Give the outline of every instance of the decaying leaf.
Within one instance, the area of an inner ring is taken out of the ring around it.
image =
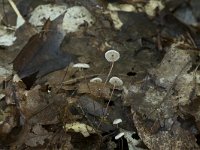
[[[5,94],[1,93],[0,94],[0,100],[5,97]]]
[[[39,123],[44,125],[49,124],[55,124],[59,122],[59,115],[61,111],[61,109],[64,105],[66,100],[64,94],[57,94],[55,95],[52,91],[51,95],[46,92],[42,92],[41,87],[40,85],[36,86],[31,90],[27,91],[24,92],[24,100],[21,101],[21,109],[26,118],[28,118],[30,122],[35,123]]]
[[[177,91],[177,95],[178,103],[183,106],[188,104],[192,101],[191,100],[195,95],[196,83],[195,79],[196,77],[195,72],[191,72],[190,74],[184,74],[179,78],[177,80],[175,88]]]
[[[48,4],[46,5],[41,5],[36,8],[35,9],[31,14],[31,16],[29,20],[29,22],[35,26],[41,26],[44,24],[44,20],[50,19],[52,21],[64,13],[65,13],[63,20],[62,27],[67,33],[71,32],[75,32],[78,31],[80,25],[81,25],[87,22],[87,23],[90,27],[94,22],[94,18],[92,15],[85,7],[81,6],[75,6],[67,8],[67,6],[65,5],[54,5]]]
[[[113,21],[113,23],[115,27],[115,29],[119,29],[118,30],[123,26],[123,23],[122,22],[118,16],[118,12],[111,12],[110,15]]]
[[[87,23],[89,27],[90,26],[94,23],[94,17],[92,15],[85,7],[81,6],[76,6],[68,8],[63,19],[63,29],[67,31],[68,32],[74,32],[78,30],[80,25],[81,25],[85,23]]]
[[[136,7],[134,5],[124,4],[112,3],[114,4],[110,3],[109,3],[107,7],[108,10],[113,11],[117,11],[132,12],[137,12]]]
[[[12,65],[2,66],[0,64],[0,83],[3,81],[12,74],[12,67],[13,69]]]
[[[50,19],[52,21],[61,15],[66,11],[67,7],[64,5],[54,5],[48,4],[46,5],[40,5],[34,9],[34,10],[31,14],[31,16],[29,20],[29,22],[33,25],[37,27],[38,26],[42,26],[44,25],[44,21],[46,18],[46,20]]]
[[[75,123],[65,124],[65,128],[67,132],[68,131],[71,129],[75,132],[79,132],[80,133],[85,137],[87,137],[91,134],[96,133],[94,129],[90,126],[83,123],[77,122],[73,122]]]
[[[176,48],[176,46],[172,45],[157,68],[150,70],[151,75],[154,80],[155,84],[151,83],[150,80],[142,86],[147,87],[143,91],[141,86],[137,92],[135,92],[139,94],[134,94],[135,99],[133,100],[135,104],[139,104],[139,107],[133,106],[135,110],[139,110],[140,113],[147,113],[148,117],[154,120],[160,115],[164,115],[163,119],[165,118],[169,118],[173,117],[177,110],[175,108],[179,105],[184,105],[189,103],[189,98],[193,92],[195,88],[194,79],[193,73],[189,74],[187,72],[191,67],[191,62],[192,58],[188,52],[180,49]],[[145,94],[142,99],[138,100],[137,95],[141,95],[143,93]],[[149,111],[151,115],[149,115]],[[159,86],[160,88],[156,87]]]
[[[157,77],[156,82],[159,85],[163,87],[170,87],[173,83],[177,76],[186,72],[190,69],[191,65],[191,62],[192,58],[189,52],[178,48],[175,46],[179,45],[179,42],[172,44],[168,51],[165,55],[162,61],[159,66],[151,71],[151,74],[156,76]],[[171,69],[168,69],[169,68]]]
[[[44,129],[41,125],[37,124],[34,127],[33,125],[32,132],[29,133],[26,138],[25,143],[26,145],[31,147],[35,147],[39,145],[44,145],[45,141],[45,140],[50,139],[51,139],[52,135],[53,134]]]
[[[87,93],[92,95],[96,97],[103,97],[107,99],[111,98],[110,97],[110,88],[108,86],[104,86],[104,83],[94,83],[91,82],[87,83],[80,83],[78,86],[78,93]]]
[[[33,114],[41,109],[46,105],[47,105],[47,101],[46,101],[41,97],[40,90],[41,86],[37,85],[39,86],[34,87],[32,90],[28,91],[24,91],[25,101],[21,101],[21,108],[23,113],[26,117],[27,118],[31,117]]]
[[[158,0],[152,0],[148,1],[148,2],[145,6],[145,11],[148,15],[152,17],[155,16],[157,10],[162,11],[160,10],[164,9],[165,6],[163,5],[162,1]]]
[[[4,30],[0,29],[0,45],[3,46],[9,46],[13,45],[14,41],[16,40],[15,33],[13,32],[9,32],[8,28],[6,31],[6,28],[6,27],[1,26],[1,28],[5,28]]]
[[[0,108],[0,141],[0,147],[7,150],[7,146],[12,149],[120,149],[139,150],[143,149],[162,150],[174,149],[178,150],[199,149],[200,113],[200,92],[199,53],[200,39],[198,26],[200,13],[198,0],[183,1],[163,0],[91,0],[87,1],[59,0],[25,0],[15,1],[22,15],[16,23],[16,15],[6,0],[0,4],[0,18],[1,22],[0,29],[0,50],[0,83]],[[115,89],[110,93],[111,87],[102,83],[89,82],[92,78],[97,76],[106,77],[110,67],[103,54],[109,49],[116,49],[120,54],[121,58],[112,71],[112,75],[123,79],[124,97],[120,88]],[[69,53],[76,55],[80,63],[86,63],[91,66],[88,70],[80,71],[68,67],[69,62],[75,60]],[[16,25],[20,26],[23,22],[22,17],[29,21],[17,30],[10,25]],[[124,135],[122,139],[115,141],[115,135],[120,132]],[[13,81],[9,75],[18,73],[19,79],[14,76]],[[119,124],[112,123],[117,117],[121,120]],[[13,69],[10,62],[17,56],[13,63]],[[30,83],[27,89],[23,83]],[[33,79],[34,85],[27,79]],[[136,135],[132,132],[137,130]]]
[[[105,115],[105,113],[106,109],[99,103],[91,98],[87,96],[81,96],[79,100],[78,101],[80,105],[84,111],[86,113],[90,114],[94,116],[103,117],[101,116]]]
[[[60,26],[62,22],[63,16],[59,16],[54,22],[47,21],[44,27],[42,32],[33,36],[21,51],[18,55],[13,62],[13,65],[15,72],[16,70],[21,79],[22,78],[26,77],[32,74],[37,74],[37,77],[40,77],[50,72],[63,68],[70,63],[71,59],[71,55],[62,52],[59,48],[62,41],[65,35],[65,33]]]
[[[16,5],[12,0],[8,0],[9,3],[12,9],[13,9],[17,16],[16,22],[14,27],[9,27],[6,25],[2,25],[1,23],[0,28],[0,45],[3,46],[9,46],[13,45],[15,41],[17,38],[15,34],[18,28],[25,24],[25,20],[24,19],[20,13]],[[0,18],[0,22],[2,20],[1,16]],[[5,15],[4,13],[5,17],[7,17],[6,13]],[[4,11],[5,13],[5,10]]]
[[[139,137],[140,137],[145,144],[149,149],[158,150],[165,150],[170,148],[178,150],[198,149],[200,148],[196,142],[196,140],[195,136],[188,131],[183,129],[178,122],[174,122],[172,128],[171,126],[171,130],[160,130],[156,133],[151,133],[150,127],[149,129],[147,124],[148,123],[139,116],[136,112],[133,112],[133,120],[138,132]]]

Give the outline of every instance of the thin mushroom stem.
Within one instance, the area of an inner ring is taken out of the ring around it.
[[[107,113],[107,111],[112,98],[114,92],[115,86],[114,84],[110,97],[110,98],[106,106],[106,108],[104,114],[105,116]]]
[[[101,127],[102,121],[107,114],[107,111],[112,98],[114,92],[115,86],[116,85],[114,85],[112,90],[110,98],[106,106],[106,108],[104,112],[102,109],[103,113],[103,119],[101,119],[100,123],[98,125],[97,129],[99,129],[100,125]]]
[[[108,74],[106,80],[104,84],[104,88],[108,80],[110,75],[111,75],[112,70],[114,66],[114,60],[111,64],[111,66]]]

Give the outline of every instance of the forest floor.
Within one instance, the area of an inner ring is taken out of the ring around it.
[[[200,149],[200,59],[199,55],[200,45],[200,8],[200,0],[194,0],[79,0],[7,0],[1,0],[0,5],[0,149],[37,149],[92,150],[97,149],[120,150],[185,150]]]

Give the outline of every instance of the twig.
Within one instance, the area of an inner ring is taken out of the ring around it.
[[[77,77],[78,78],[68,80],[63,82],[63,84],[72,84],[77,82],[81,80],[83,80],[87,78],[92,78],[97,76],[100,74],[92,74],[94,75],[90,75],[83,77],[85,76]]]
[[[195,48],[198,48],[194,40],[189,32],[187,32],[187,36],[189,37],[190,41]]]
[[[5,17],[5,23],[3,19],[2,22],[3,22],[5,26],[9,26],[7,25],[8,23],[8,19],[6,13],[5,8],[4,4],[5,6],[5,1],[3,0],[2,2],[2,6]]]
[[[23,18],[21,14],[15,4],[12,0],[8,0],[8,1],[15,12],[17,16]],[[25,21],[25,20],[24,19],[24,21]]]
[[[25,20],[19,11],[15,4],[12,0],[8,0],[9,3],[15,12],[19,20],[20,18],[21,22],[19,26],[19,24],[17,24],[18,27],[22,25],[25,21]]]

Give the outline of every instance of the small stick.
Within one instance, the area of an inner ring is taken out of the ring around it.
[[[23,18],[21,14],[15,4],[12,0],[8,0],[8,1],[15,12],[17,16]]]
[[[97,76],[100,74],[94,74],[92,75],[88,75],[84,77],[85,76],[77,77],[78,78],[68,80],[63,82],[63,84],[73,84],[77,82],[86,78],[87,79],[88,78],[92,78]]]
[[[188,36],[191,42],[195,48],[198,48],[194,40],[189,32],[187,32],[187,36]]]
[[[15,4],[12,0],[8,0],[9,3],[15,12],[17,16],[17,17],[21,19],[23,23],[22,24],[26,21],[25,20],[19,11]]]

